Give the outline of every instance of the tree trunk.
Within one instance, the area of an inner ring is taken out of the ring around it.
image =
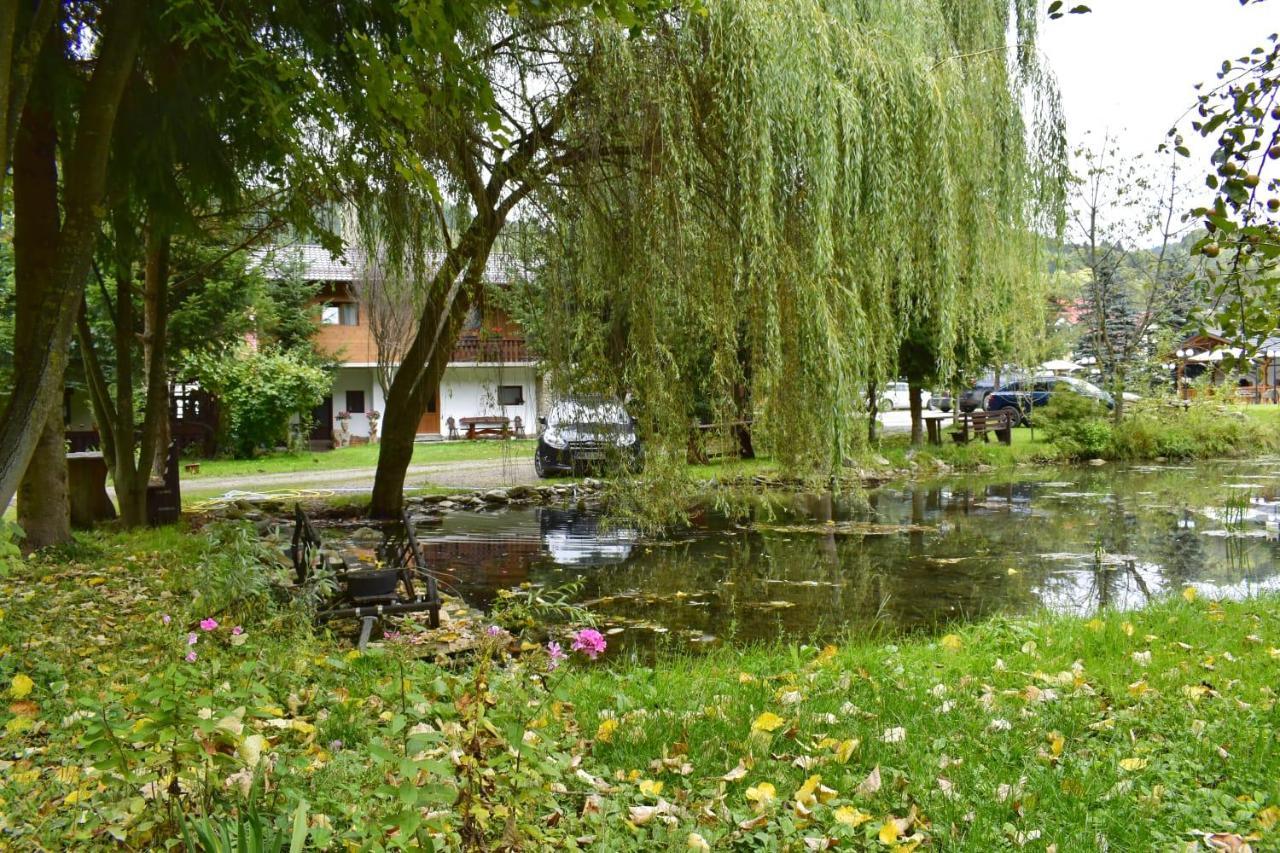
[[[378,460],[369,513],[373,518],[396,518],[403,507],[404,480],[412,455],[417,425],[432,393],[436,391],[471,304],[471,292],[479,285],[488,255],[502,223],[488,219],[475,221],[459,243],[447,255],[432,280],[430,297],[420,319],[419,328],[393,380],[386,401]]]
[[[868,388],[867,440],[869,445],[874,445],[877,438],[877,417],[878,413],[877,384],[875,381],[869,383]]]
[[[17,514],[19,523],[25,534],[24,547],[34,550],[71,541],[64,426],[60,406],[49,406],[50,412],[18,490]]]
[[[911,422],[911,446],[916,447],[923,446],[922,391],[919,385],[909,384],[909,399]]]
[[[95,69],[82,97],[74,143],[63,159],[62,227],[50,230],[46,220],[40,242],[56,252],[54,264],[36,282],[17,273],[17,268],[24,260],[31,269],[31,243],[20,249],[15,229],[15,280],[18,288],[40,303],[40,326],[27,335],[20,358],[15,340],[15,362],[22,361],[24,368],[16,373],[12,392],[0,420],[0,507],[6,507],[14,495],[49,418],[49,403],[62,389],[68,348],[101,220],[109,149],[118,107],[136,55],[142,26],[141,0],[121,0],[107,8]],[[40,96],[28,98],[23,120],[34,119],[32,126],[19,129],[15,153],[14,227],[32,213],[26,202],[19,203],[17,185],[26,170],[16,166],[23,135],[35,129],[37,143],[43,138],[42,126],[48,113],[49,99]],[[37,179],[56,168],[56,139],[49,120],[48,138],[55,143],[46,149],[36,144]]]

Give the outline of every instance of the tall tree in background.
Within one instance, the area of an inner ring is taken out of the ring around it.
[[[1166,173],[1156,178],[1141,158],[1126,160],[1109,137],[1096,150],[1086,147],[1077,152],[1079,170],[1071,203],[1070,235],[1079,260],[1087,274],[1081,292],[1085,305],[1081,320],[1084,330],[1076,353],[1093,357],[1103,382],[1115,399],[1113,415],[1117,421],[1124,416],[1124,395],[1133,378],[1163,354],[1156,351],[1161,331],[1184,314],[1192,289],[1189,258],[1181,239],[1191,228],[1185,215],[1187,194],[1176,162],[1168,161]]]

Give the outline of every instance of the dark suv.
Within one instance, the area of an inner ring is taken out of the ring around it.
[[[1017,380],[1007,383],[987,397],[985,409],[993,412],[1004,411],[1013,425],[1028,424],[1033,409],[1048,404],[1053,393],[1066,391],[1097,400],[1110,409],[1114,408],[1114,401],[1109,393],[1088,382],[1071,377],[1045,376],[1032,379]]]
[[[546,417],[539,419],[541,431],[533,460],[537,475],[544,478],[560,474],[572,475],[608,468],[624,468],[634,471],[642,467],[643,449],[635,430],[634,421],[619,402],[606,400],[568,399],[556,403]]]
[[[959,398],[959,408],[961,412],[968,413],[984,408],[986,398],[994,389],[994,382],[984,380],[975,383],[972,387],[962,392]]]

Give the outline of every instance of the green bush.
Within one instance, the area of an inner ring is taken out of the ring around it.
[[[1044,430],[1045,438],[1058,448],[1063,457],[1070,459],[1092,458],[1105,455],[1109,452],[1112,441],[1112,432],[1108,410],[1103,403],[1095,399],[1071,392],[1056,391],[1052,396],[1049,403],[1035,413],[1036,425]]]
[[[1129,406],[1121,423],[1114,428],[1111,441],[1110,456],[1123,460],[1137,460],[1164,457],[1175,459],[1207,458],[1239,455],[1276,449],[1280,435],[1274,426],[1268,426],[1248,417],[1242,412],[1211,402],[1196,402],[1185,408],[1173,407],[1164,401],[1151,401]]]
[[[288,444],[290,422],[295,416],[306,422],[311,412],[323,399],[330,386],[330,379],[325,369],[298,351],[253,350],[246,346],[239,346],[217,354],[200,354],[192,357],[187,364],[189,375],[220,400],[223,413],[222,428],[228,445],[237,458],[251,458],[259,448]]]

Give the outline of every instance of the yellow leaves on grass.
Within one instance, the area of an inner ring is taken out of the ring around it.
[[[1192,586],[1186,586],[1182,592],[1182,597],[1189,603],[1194,603],[1198,597],[1198,592],[1196,588]]]
[[[767,733],[771,733],[779,728],[785,721],[783,718],[771,712],[766,711],[758,716],[752,724],[751,730],[753,734],[758,732]]]
[[[748,788],[746,792],[746,799],[750,801],[757,812],[764,812],[776,799],[776,788],[772,783],[762,782],[757,785]]]
[[[711,847],[705,838],[700,833],[692,832],[688,834],[687,843],[688,850],[703,851],[710,851]]]
[[[836,791],[821,784],[822,777],[818,775],[810,775],[796,792],[793,797],[798,806],[809,811],[815,804],[827,802],[836,795]]]
[[[30,694],[34,686],[34,682],[29,676],[24,673],[17,673],[11,681],[9,691],[11,697],[15,699],[24,699]]]
[[[1119,764],[1120,768],[1128,772],[1137,772],[1145,769],[1148,765],[1148,760],[1135,757],[1131,757],[1120,760]]]
[[[941,638],[940,644],[943,649],[953,652],[959,652],[963,647],[963,641],[957,634],[948,634]]]
[[[646,779],[639,782],[639,789],[642,795],[656,797],[661,793],[664,786],[664,782]]]
[[[618,728],[619,724],[618,720],[614,718],[607,718],[602,720],[597,729],[595,736],[595,740],[606,743],[611,741],[614,734]]]
[[[839,823],[852,827],[856,827],[870,820],[871,816],[855,807],[847,805],[836,808],[833,814],[834,819]]]

